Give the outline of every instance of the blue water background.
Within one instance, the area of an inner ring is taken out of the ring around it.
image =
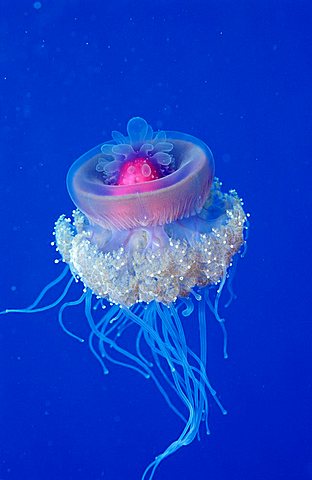
[[[222,360],[222,335],[213,318],[209,321],[209,375],[229,413],[225,418],[212,402],[210,420],[211,436],[184,448],[161,464],[154,480],[307,480],[312,478],[311,415],[311,112],[311,1],[244,1],[158,1],[76,1],[11,2],[2,0],[0,19],[0,110],[1,308],[28,305],[43,286],[56,276],[61,268],[53,263],[56,255],[50,244],[54,222],[61,213],[70,214],[73,208],[64,181],[70,164],[83,152],[109,138],[112,128],[123,131],[130,116],[141,115],[155,128],[184,131],[205,140],[215,154],[216,172],[226,188],[237,188],[252,216],[247,256],[240,261],[234,283],[238,298],[225,313],[229,337],[229,360]],[[0,480],[139,480],[146,465],[181,433],[182,426],[153,385],[135,373],[113,365],[107,378],[85,344],[81,345],[63,333],[57,322],[56,310],[42,314],[5,316],[0,318]],[[87,336],[88,330],[83,313],[77,309],[68,318],[75,332]],[[195,318],[187,320],[189,336],[196,327]]]

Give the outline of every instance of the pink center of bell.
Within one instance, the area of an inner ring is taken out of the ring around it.
[[[120,169],[117,181],[117,185],[130,185],[147,182],[158,179],[162,176],[160,171],[155,166],[148,158],[138,157],[133,160],[129,160],[124,163]]]

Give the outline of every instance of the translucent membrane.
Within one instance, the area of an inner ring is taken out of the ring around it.
[[[174,159],[175,169],[172,173],[156,180],[128,185],[108,185],[104,183],[102,174],[97,167],[103,158],[103,145],[99,145],[82,156],[73,164],[68,173],[67,180],[67,188],[74,203],[88,218],[91,222],[107,229],[120,230],[148,226],[163,225],[194,214],[202,208],[209,193],[214,174],[214,162],[212,154],[207,145],[192,136],[177,132],[166,132],[166,143],[171,143],[173,147],[170,153]],[[104,146],[112,150],[113,143],[108,141]]]

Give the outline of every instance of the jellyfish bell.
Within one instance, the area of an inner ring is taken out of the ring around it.
[[[120,230],[129,229],[145,226],[154,226],[163,225],[194,214],[202,208],[210,190],[214,174],[214,164],[213,157],[209,149],[204,143],[192,136],[175,132],[159,132],[154,137],[151,129],[143,119],[136,117],[128,122],[128,137],[117,137],[120,143],[116,145],[109,142],[94,148],[78,159],[70,168],[67,178],[67,187],[72,200],[91,222],[104,228]]]
[[[43,311],[60,304],[58,319],[64,331],[78,340],[83,340],[66,328],[63,319],[65,309],[84,303],[86,317],[91,329],[89,344],[91,350],[102,366],[104,373],[108,373],[107,363],[117,364],[134,370],[153,381],[171,409],[182,421],[184,426],[179,437],[149,464],[141,480],[151,480],[160,462],[182,446],[191,443],[198,434],[203,421],[208,434],[208,395],[212,396],[222,413],[226,414],[207,376],[206,320],[210,309],[223,330],[223,354],[227,358],[227,336],[223,318],[219,315],[219,302],[223,287],[227,281],[231,293],[231,280],[229,270],[245,243],[247,220],[241,201],[236,192],[222,193],[220,181],[214,177],[214,161],[210,149],[200,140],[190,135],[172,131],[154,132],[144,119],[135,116],[127,124],[127,137],[116,131],[112,131],[112,139],[82,155],[70,168],[67,177],[68,191],[76,207],[71,218],[61,215],[54,226],[55,244],[62,261],[68,265],[63,272],[41,292],[36,301],[26,309],[4,311],[30,313]],[[191,316],[197,321],[198,351],[192,350],[188,344],[182,318]],[[42,306],[42,300],[53,287],[62,283],[69,269],[71,276],[61,295],[51,304]],[[77,300],[64,302],[73,280],[83,283],[83,292]],[[137,327],[136,339],[133,351],[129,351],[122,343],[129,325]]]

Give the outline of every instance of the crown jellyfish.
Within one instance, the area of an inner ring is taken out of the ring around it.
[[[227,358],[227,336],[223,318],[219,314],[218,306],[221,293],[226,281],[232,298],[231,275],[237,254],[245,249],[248,221],[241,200],[233,189],[228,193],[221,192],[221,183],[214,175],[214,158],[207,145],[193,136],[173,131],[154,132],[144,119],[135,116],[127,124],[127,137],[117,131],[112,131],[112,139],[82,155],[70,168],[67,177],[67,188],[76,208],[71,219],[62,214],[55,224],[55,244],[63,262],[67,264],[65,270],[41,292],[36,301],[26,309],[4,311],[31,313],[44,311],[60,304],[58,316],[62,328],[75,339],[84,341],[65,326],[63,319],[64,310],[83,303],[87,320],[90,326],[89,347],[107,374],[109,363],[121,365],[136,371],[148,379],[152,379],[170,408],[184,422],[180,436],[152,461],[143,472],[142,480],[152,479],[157,467],[164,458],[198,438],[202,422],[208,434],[208,398],[210,394],[224,415],[226,412],[208,378],[206,369],[207,359],[206,324],[207,312],[211,310],[223,330],[223,354]],[[62,294],[50,304],[42,306],[42,300],[53,287],[63,282],[69,271],[71,275]],[[183,324],[186,317],[193,322],[198,335],[198,351],[191,350]],[[64,302],[73,281],[82,282],[83,292],[77,300]],[[123,341],[129,326],[135,326],[137,330],[133,350],[128,350]]]

